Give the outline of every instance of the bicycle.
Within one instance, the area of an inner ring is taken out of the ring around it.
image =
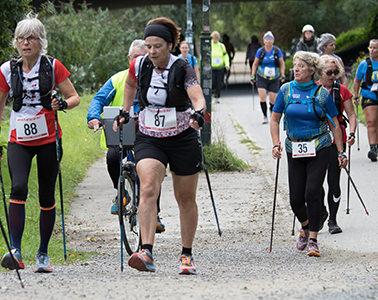
[[[138,175],[137,175],[133,149],[135,137],[135,117],[130,118],[130,120],[127,124],[123,124],[123,128],[117,133],[113,132],[112,125],[114,117],[119,114],[120,108],[118,107],[104,107],[104,117],[101,123],[104,125],[105,136],[107,147],[119,147],[122,143],[122,151],[120,148],[120,161],[122,161],[122,165],[120,167],[120,177],[117,190],[118,192],[117,198],[118,204],[118,219],[120,224],[121,238],[128,254],[131,255],[136,252],[140,252],[141,244],[140,229],[138,216],[139,194],[140,188]]]
[[[126,157],[122,163],[122,169],[120,179],[118,186],[118,205],[119,211],[118,215],[120,224],[123,224],[124,228],[123,233],[123,241],[128,254],[131,255],[136,252],[139,252],[141,245],[139,222],[138,215],[139,193],[139,179],[136,170],[134,159],[133,150],[127,147],[126,152]]]

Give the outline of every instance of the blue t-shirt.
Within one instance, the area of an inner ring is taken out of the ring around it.
[[[363,80],[363,82],[366,82],[367,64],[366,60],[363,60],[359,65],[357,70],[356,77],[359,80]],[[370,90],[372,86],[368,86],[369,90],[365,89],[361,89],[361,96],[367,98],[374,100],[378,100],[377,97],[375,93],[370,91]],[[374,61],[371,59],[373,69],[372,78],[371,77],[373,84],[374,82],[378,83],[378,61]]]
[[[282,58],[283,56],[282,52],[281,51],[278,47],[273,46],[273,47],[272,51],[267,52],[267,50],[260,66],[260,62],[257,70],[257,74],[266,79],[271,80],[278,78],[280,76],[280,72],[279,68],[275,66],[274,51],[276,47],[278,50],[278,58]],[[260,59],[261,55],[261,52],[264,47],[262,47],[257,50],[255,57],[259,59]]]
[[[190,64],[192,68],[193,68],[198,65],[196,57],[192,55],[189,52],[187,57],[181,57],[181,55],[177,56],[180,58]]]
[[[328,133],[327,120],[320,121],[314,111],[314,107],[311,101],[307,103],[292,103],[287,106],[285,114],[285,124],[287,136],[292,140],[308,140],[317,137],[315,141],[316,150],[319,150],[332,144],[332,139]],[[320,94],[317,92],[317,101],[324,107],[326,112],[333,118],[338,115],[338,112],[331,95],[325,88],[321,88]],[[282,114],[284,111],[286,103],[285,98],[288,100],[290,93],[290,83],[286,83],[281,88],[277,95],[273,109],[274,112]],[[311,100],[311,90],[302,91],[292,86],[292,96],[293,100]],[[316,111],[321,118],[325,118],[325,114],[320,106],[315,105]],[[287,152],[291,153],[291,141],[287,138],[285,142]]]

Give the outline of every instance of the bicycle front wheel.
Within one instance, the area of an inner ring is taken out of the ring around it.
[[[129,255],[139,251],[141,243],[140,234],[139,222],[138,215],[138,201],[139,197],[138,192],[137,177],[130,174],[128,170],[124,170],[122,176],[121,200],[119,203],[119,216],[120,224],[124,223],[123,224],[123,239],[125,247]]]

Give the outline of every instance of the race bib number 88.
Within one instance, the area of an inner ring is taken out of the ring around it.
[[[29,141],[38,139],[43,138],[48,136],[48,130],[46,122],[45,115],[38,115],[38,116],[27,118],[17,118],[16,127],[17,141]]]

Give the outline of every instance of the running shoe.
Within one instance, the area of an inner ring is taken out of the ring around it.
[[[333,220],[331,220],[328,222],[329,232],[332,234],[342,233],[342,229],[338,226],[337,222]]]
[[[370,150],[368,153],[368,155],[367,155],[369,159],[371,159],[372,162],[376,162],[377,160],[377,154],[374,150]]]
[[[262,122],[262,124],[268,124],[268,119],[265,115]]]
[[[154,265],[154,261],[151,252],[147,249],[143,249],[138,253],[133,253],[131,257],[129,258],[128,263],[129,266],[136,269],[140,271],[155,272],[156,270]]]
[[[301,227],[300,232],[300,234],[297,240],[296,247],[299,251],[301,251],[305,250],[309,241],[309,229],[305,229],[304,231]]]
[[[52,268],[51,263],[47,254],[39,251],[36,257],[36,266],[34,270],[35,273],[51,273],[53,269]]]
[[[319,249],[318,248],[318,244],[315,242],[311,240],[309,240],[308,245],[308,250],[307,255],[310,256],[320,257]]]
[[[160,218],[158,214],[157,216],[156,231],[156,233],[161,233],[165,231],[165,225],[162,223]]]
[[[14,262],[10,253],[9,252],[7,253],[2,257],[1,264],[2,267],[7,268],[11,270],[18,269],[24,269],[24,263],[22,262],[22,258],[21,253],[19,249],[16,248],[11,250],[15,262]]]
[[[323,228],[324,224],[328,217],[328,213],[325,208],[324,209],[321,215],[321,221],[320,219],[319,230],[317,231],[321,231]]]
[[[192,256],[191,256],[184,254],[180,256],[180,268],[179,275],[195,275],[197,274],[196,269]]]

